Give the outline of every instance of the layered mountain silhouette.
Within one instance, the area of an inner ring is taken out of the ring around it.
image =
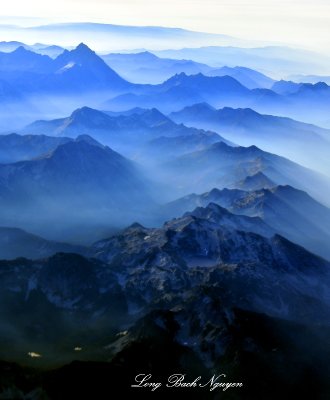
[[[325,83],[309,84],[304,84],[296,91],[292,92],[277,93],[273,90],[264,88],[249,89],[231,76],[206,76],[201,73],[194,75],[188,75],[181,73],[172,77],[160,85],[144,85],[136,86],[132,90],[104,102],[104,108],[115,110],[124,110],[129,108],[140,107],[148,108],[155,107],[167,113],[179,110],[197,103],[206,102],[217,108],[227,107],[238,108],[251,108],[259,112],[277,115],[285,115],[296,119],[323,125],[327,123],[326,110],[329,105],[330,89]],[[305,114],[309,107],[315,107],[317,104],[317,109],[313,115]]]
[[[143,155],[144,159],[155,156],[155,152],[160,153],[170,159],[170,153],[173,155],[181,155],[185,153],[207,147],[209,145],[219,141],[223,141],[230,145],[231,143],[216,133],[194,128],[189,128],[181,124],[177,124],[156,109],[133,109],[123,113],[102,112],[88,107],[84,107],[74,111],[69,117],[55,120],[45,121],[37,121],[24,128],[23,133],[43,134],[47,133],[56,136],[76,137],[82,134],[88,134],[130,156],[139,157]],[[169,153],[161,149],[162,143],[166,145]]]
[[[213,69],[205,64],[197,63],[190,60],[182,60],[163,58],[158,57],[152,53],[144,50],[144,52],[123,54],[119,53],[112,53],[102,56],[108,65],[119,73],[128,80],[135,83],[158,84],[163,82],[178,73],[195,74],[202,72],[203,74]]]
[[[104,60],[88,47],[82,43],[73,50],[66,50],[54,59],[48,56],[35,53],[21,45],[11,53],[0,53],[0,70],[2,74],[2,80],[21,96],[27,96],[36,107],[35,113],[45,113],[67,111],[69,106],[74,107],[80,106],[88,100],[90,105],[116,111],[137,107],[150,108],[156,107],[165,112],[177,111],[181,108],[201,102],[207,102],[218,108],[227,106],[234,107],[249,107],[261,112],[270,112],[274,114],[286,114],[301,119],[326,123],[325,112],[329,104],[329,87],[325,84],[290,84],[301,89],[280,90],[276,88],[277,83],[273,84],[274,90],[269,90],[272,80],[259,72],[243,67],[223,67],[219,70],[209,69],[205,66],[188,62],[192,69],[187,73],[195,73],[194,68],[200,68],[204,74],[222,75],[220,76],[207,76],[200,73],[193,75],[187,75],[183,72],[175,75],[160,84],[154,85],[130,83],[106,64]],[[312,104],[318,104],[318,111],[311,116],[304,112]],[[142,53],[138,57],[146,62],[151,59],[155,61],[157,56]],[[60,93],[70,97],[71,105],[59,100]],[[53,103],[55,111],[48,108],[42,98],[46,98]],[[130,58],[134,60],[133,55],[118,55],[114,58]],[[180,65],[181,61],[173,60],[174,64]]]
[[[234,78],[238,81],[244,86],[250,89],[262,88],[269,89],[273,88],[274,81],[273,79],[255,70],[249,68],[237,66],[238,67],[230,67],[224,66],[224,67],[213,69],[206,74],[212,76],[230,76]]]
[[[217,110],[207,104],[203,103],[187,107],[180,111],[169,115],[174,121],[187,124],[189,126],[195,126],[206,129],[211,129],[221,134],[224,134],[228,139],[245,146],[254,144],[268,151],[272,151],[313,168],[316,168],[327,173],[330,168],[328,156],[330,149],[330,130],[320,128],[314,125],[304,123],[287,118],[270,115],[261,114],[251,109],[241,109],[225,108]]]
[[[215,106],[236,104],[253,104],[262,97],[264,101],[275,101],[277,96],[274,92],[257,89],[251,91],[241,84],[235,79],[229,76],[211,77],[206,76],[200,73],[195,75],[187,75],[183,72],[172,77],[160,85],[136,88],[133,92],[121,95],[105,103],[105,108],[121,110],[138,106],[147,108],[154,107],[167,112],[174,111],[186,106],[201,102],[208,102]]]
[[[210,379],[213,374],[225,373],[227,382],[244,382],[241,388],[220,389],[160,388],[160,396],[213,400],[222,395],[231,399],[329,398],[330,316],[330,209],[330,137],[329,122],[330,89],[326,80],[315,78],[325,72],[330,58],[311,52],[275,46],[253,47],[219,47],[222,43],[239,45],[240,41],[224,36],[157,27],[128,27],[103,24],[71,23],[21,28],[26,43],[34,42],[30,35],[40,34],[44,43],[65,39],[66,43],[82,41],[103,52],[102,57],[82,42],[75,48],[37,43],[29,45],[19,42],[0,42],[0,185],[0,398],[15,399],[110,398],[119,387],[123,396],[147,398],[151,388],[133,390],[130,386],[137,374],[150,373],[156,379],[182,372],[185,379]],[[141,47],[164,49],[167,42],[178,50],[149,51]],[[290,75],[313,74],[305,82]],[[120,53],[108,53],[120,48],[129,41],[128,48]]]
[[[84,247],[65,243],[50,241],[20,229],[16,228],[0,227],[0,258],[8,260],[14,259],[21,257],[32,259],[37,259],[49,257],[54,255],[57,253],[75,253],[86,254],[87,250]]]
[[[18,161],[28,160],[50,152],[62,144],[64,144],[72,140],[72,139],[64,137],[55,137],[43,135],[19,135],[12,133],[14,134],[0,135],[0,163],[10,163]]]
[[[262,176],[267,186],[262,189],[256,190],[222,189],[224,190],[215,189],[201,195],[192,194],[172,202],[163,207],[162,211],[165,218],[180,216],[185,211],[207,206],[211,202],[218,204],[236,214],[245,215],[252,217],[258,217],[263,220],[278,233],[307,248],[311,251],[329,259],[330,255],[328,245],[330,238],[330,210],[326,207],[316,201],[306,193],[289,186],[279,186],[267,187],[269,182]]]
[[[234,46],[218,46],[186,47],[178,49],[162,50],[154,52],[157,56],[178,59],[188,59],[216,67],[221,67],[225,65],[245,67],[259,71],[269,71],[265,74],[285,76],[293,74],[297,74],[297,71],[306,71],[301,74],[308,74],[312,71],[324,71],[323,66],[328,62],[328,56],[319,54],[315,52],[295,48],[276,46],[270,46],[245,48]]]
[[[87,136],[81,136],[74,140],[60,145],[49,153],[32,160],[0,165],[0,195],[2,208],[1,215],[1,226],[36,227],[35,231],[42,233],[49,231],[46,224],[51,224],[56,232],[60,230],[82,224],[82,226],[103,226],[106,219],[110,218],[112,224],[126,221],[131,219],[133,214],[151,204],[151,188],[138,167],[133,163],[109,148],[104,146]],[[18,212],[24,207],[25,213]]]
[[[328,189],[328,178],[289,160],[271,153],[265,152],[255,146],[245,147],[235,147],[229,146],[222,142],[214,144],[208,148],[201,151],[192,153],[179,157],[175,160],[164,165],[165,176],[169,179],[186,194],[189,186],[189,181],[187,177],[194,180],[194,190],[198,192],[207,191],[214,187],[222,188],[227,187],[235,188],[240,186],[242,181],[247,177],[261,172],[269,179],[276,184],[285,185],[290,185],[299,189],[305,190],[315,198],[329,205],[327,198],[321,191]]]
[[[9,83],[14,82],[16,87],[22,92],[28,94],[38,93],[50,95],[58,93],[69,93],[78,95],[78,93],[103,91],[116,92],[133,87],[109,67],[106,64],[95,52],[88,48],[89,47],[82,43],[74,49],[70,51],[64,50],[62,54],[53,59],[45,55],[41,55],[26,49],[22,46],[10,53],[0,53],[0,69],[3,75]]]
[[[188,75],[192,75],[200,73],[210,76],[230,76],[234,78],[249,89],[262,88],[271,88],[274,82],[274,80],[259,72],[245,67],[228,67],[214,68],[204,64],[185,59],[184,60],[171,58],[161,58],[150,52],[146,52],[121,54],[122,53],[112,53],[102,56],[109,66],[118,72],[129,81],[137,83],[145,83],[154,84],[161,83],[176,74],[184,73]]]
[[[33,45],[28,45],[22,42],[14,41],[4,41],[0,42],[0,51],[3,52],[7,52],[9,53],[14,51],[20,47],[21,47],[39,54],[46,55],[51,57],[54,58],[60,54],[64,51],[64,48],[56,45],[52,45],[40,43],[36,43]]]
[[[20,72],[41,74],[45,74],[50,73],[53,69],[53,64],[52,59],[47,56],[38,54],[32,51],[28,50],[25,47],[21,46],[9,53],[0,53],[0,71],[6,75],[6,73]]]
[[[257,172],[256,174],[249,176],[248,176],[241,181],[236,184],[237,188],[240,189],[250,191],[264,189],[269,189],[275,186],[276,186],[272,180],[268,178],[265,174],[261,172]]]

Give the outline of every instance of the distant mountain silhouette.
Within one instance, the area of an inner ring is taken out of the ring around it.
[[[273,87],[274,80],[263,74],[259,72],[249,68],[236,66],[237,67],[229,67],[225,66],[217,69],[213,69],[206,74],[212,76],[230,76],[234,78],[247,88],[252,89],[261,88],[265,88],[269,89]]]
[[[76,246],[65,243],[49,241],[20,229],[4,227],[0,227],[0,258],[8,260],[23,257],[33,259],[37,259],[49,257],[59,252],[64,253],[76,253],[87,254],[87,249],[81,246]]]
[[[19,135],[12,133],[14,134],[0,135],[0,163],[9,163],[31,159],[52,151],[57,147],[70,141],[71,139],[63,137],[53,137],[42,135]]]
[[[214,144],[208,148],[203,150],[185,155],[168,164],[164,165],[164,169],[167,170],[168,180],[171,176],[172,181],[186,194],[188,189],[191,178],[195,182],[194,190],[200,192],[209,190],[214,187],[222,188],[227,187],[237,188],[246,177],[259,173],[263,173],[273,182],[278,185],[289,185],[306,191],[317,199],[327,204],[329,203],[326,196],[323,192],[325,190],[328,194],[329,182],[328,178],[291,161],[277,155],[263,151],[256,146],[244,147],[232,147],[222,142]]]
[[[330,151],[330,130],[320,128],[317,126],[296,121],[292,119],[270,115],[261,114],[251,109],[235,109],[226,107],[222,109],[217,110],[207,104],[203,103],[184,108],[183,110],[170,114],[171,119],[179,123],[184,123],[190,126],[194,126],[205,129],[211,129],[220,134],[224,134],[228,139],[245,146],[255,144],[265,150],[275,152],[279,154],[292,159],[309,167],[317,169],[326,173],[330,170],[330,163],[328,155]]]
[[[1,205],[0,222],[1,226],[16,226],[24,228],[35,227],[34,231],[42,234],[50,229],[45,229],[48,225],[56,222],[55,231],[68,229],[77,225],[96,226],[103,225],[105,220],[111,216],[112,224],[121,224],[126,220],[132,218],[132,214],[137,213],[152,203],[151,188],[140,169],[133,163],[111,149],[100,144],[88,136],[82,136],[73,141],[62,144],[49,153],[32,160],[0,165],[0,201]],[[24,206],[24,214],[20,211]]]
[[[229,144],[231,143],[214,132],[207,132],[203,130],[194,128],[189,128],[181,124],[176,124],[169,118],[156,109],[133,109],[123,113],[102,112],[88,107],[83,107],[74,111],[69,117],[50,121],[37,121],[26,127],[23,131],[25,133],[42,134],[46,133],[57,136],[76,137],[82,134],[88,134],[105,143],[115,147],[129,155],[134,155],[135,158],[140,156],[153,158],[158,154],[161,159],[170,155],[186,153],[189,148],[191,151],[200,149],[218,141],[223,141]],[[164,144],[168,151],[162,148]]]
[[[206,193],[200,195],[192,194],[167,204],[162,209],[164,219],[176,217],[180,216],[185,211],[193,210],[197,207],[205,207],[211,202],[218,204],[236,214],[254,217],[259,217],[277,232],[293,241],[322,256],[330,260],[330,253],[328,244],[330,239],[330,209],[319,203],[306,193],[289,186],[273,186],[274,187],[251,191],[232,189],[214,189]]]

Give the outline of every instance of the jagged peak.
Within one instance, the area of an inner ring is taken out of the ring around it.
[[[81,134],[83,135],[79,135],[75,140],[75,142],[80,142],[82,141],[88,144],[96,146],[102,148],[106,147],[104,146],[99,142],[89,135],[85,134]]]
[[[88,116],[99,115],[103,115],[107,118],[107,114],[106,114],[101,111],[91,108],[87,106],[84,106],[75,110],[74,110],[70,116],[70,118],[75,118],[81,116]]]
[[[188,212],[183,215],[183,217],[187,217],[190,216],[198,218],[207,219],[210,217],[210,213],[215,214],[218,216],[231,215],[232,215],[228,210],[213,202],[211,202],[205,207],[199,207],[195,208],[192,212]]]
[[[73,50],[71,51],[81,51],[79,52],[83,51],[83,52],[95,54],[95,52],[86,45],[86,44],[82,42]]]

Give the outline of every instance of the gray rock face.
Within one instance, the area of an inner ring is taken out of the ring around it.
[[[21,259],[0,262],[0,315],[5,316],[0,327],[0,341],[13,344],[24,353],[28,347],[41,348],[49,358],[52,351],[59,357],[73,357],[69,350],[78,337],[91,350],[85,357],[112,358],[131,351],[133,346],[143,342],[152,343],[161,335],[170,335],[168,346],[183,346],[209,368],[214,366],[223,355],[230,350],[236,338],[234,332],[257,314],[261,314],[278,328],[277,319],[307,327],[325,323],[330,318],[330,263],[277,235],[258,218],[234,215],[217,205],[211,204],[163,224],[163,228],[151,229],[135,224],[111,238],[95,243],[89,250],[89,259],[77,255],[60,253],[50,258],[36,261]],[[67,338],[68,350],[62,349],[63,336]],[[248,332],[242,328],[241,335],[248,338]]]

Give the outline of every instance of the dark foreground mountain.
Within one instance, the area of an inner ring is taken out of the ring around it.
[[[110,384],[109,393],[120,383],[122,392],[131,391],[135,376],[145,370],[166,383],[167,376],[181,371],[193,380],[200,375],[206,384],[213,374],[226,373],[226,381],[243,383],[243,390],[231,389],[231,398],[275,398],[282,389],[291,394],[299,381],[299,388],[307,393],[314,389],[314,397],[319,399],[329,391],[327,358],[330,306],[328,291],[330,279],[329,263],[278,235],[266,237],[251,231],[270,230],[258,218],[238,217],[214,204],[168,222],[160,229],[148,229],[136,224],[119,234],[95,244],[89,252],[100,261],[71,254],[60,254],[48,259],[37,261],[22,259],[1,262],[0,323],[1,358],[8,361],[0,366],[3,372],[0,389],[5,393],[32,392],[48,394],[52,398],[70,398],[73,392],[99,393],[99,388]],[[216,399],[220,392],[192,391],[192,394]],[[9,363],[13,361],[30,367],[26,370]],[[303,379],[306,370],[310,370],[309,380]],[[80,361],[58,368],[74,359]],[[146,395],[142,388],[135,396]],[[75,384],[83,378],[82,382],[74,389]]]

